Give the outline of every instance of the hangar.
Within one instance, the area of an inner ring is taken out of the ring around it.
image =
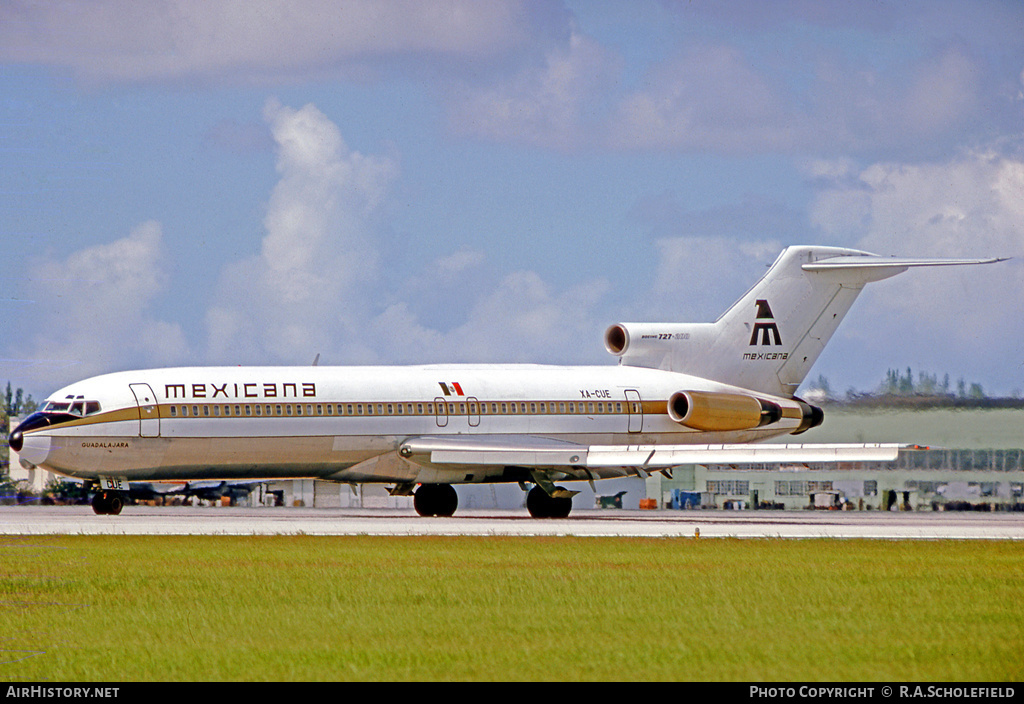
[[[684,508],[688,499],[691,506],[740,509],[767,508],[841,508],[859,510],[1024,510],[1024,405],[1017,403],[1017,407],[971,408],[942,407],[925,409],[839,406],[827,409],[823,425],[807,434],[807,442],[835,443],[854,442],[909,442],[922,448],[902,450],[894,463],[852,463],[837,466],[789,465],[688,466],[675,469],[671,480],[655,474],[647,482],[647,497],[657,499],[659,507]]]
[[[806,443],[887,442],[912,443],[923,449],[903,450],[895,462],[879,464],[855,463],[844,465],[789,465],[681,466],[674,469],[671,478],[655,473],[645,480],[639,478],[598,481],[596,495],[584,482],[572,485],[581,492],[574,501],[574,510],[598,507],[601,498],[627,491],[620,501],[624,509],[638,509],[643,504],[660,509],[684,508],[689,499],[691,508],[748,509],[756,508],[878,510],[936,510],[959,509],[996,510],[1024,510],[1024,402],[1013,400],[998,408],[944,407],[923,409],[882,406],[859,407],[839,405],[827,408],[824,424],[799,439]],[[390,497],[383,486],[366,485],[355,487],[308,480],[277,483],[267,487],[283,505],[386,509],[412,508],[407,497]],[[460,505],[470,509],[516,509],[524,506],[524,494],[516,485],[459,485]]]

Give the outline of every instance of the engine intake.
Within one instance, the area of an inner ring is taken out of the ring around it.
[[[613,354],[619,356],[624,354],[629,345],[630,340],[628,331],[624,325],[620,324],[616,324],[609,327],[605,333],[605,345],[607,350]]]
[[[777,422],[782,416],[782,410],[778,404],[746,395],[690,391],[681,391],[673,394],[668,400],[668,414],[672,420],[690,428],[706,431],[731,431],[751,429]]]

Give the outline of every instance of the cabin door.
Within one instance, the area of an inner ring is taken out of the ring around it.
[[[643,426],[643,413],[642,402],[638,390],[628,389],[625,393],[628,417],[628,431],[631,433],[638,433],[642,432]]]
[[[438,427],[446,427],[448,423],[448,414],[447,403],[443,397],[437,397],[434,399],[435,417],[436,423]]]
[[[158,406],[156,396],[150,386],[144,383],[135,383],[129,385],[138,404],[139,414],[139,437],[159,437],[161,432]]]

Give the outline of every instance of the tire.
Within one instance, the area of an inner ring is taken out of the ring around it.
[[[414,495],[414,508],[420,516],[430,516],[449,517],[454,514],[458,506],[458,494],[451,484],[423,484],[416,491]]]
[[[572,498],[552,498],[540,486],[536,486],[527,494],[527,507],[532,517],[537,518],[567,518],[572,508]],[[556,489],[563,489],[563,487],[556,487]]]

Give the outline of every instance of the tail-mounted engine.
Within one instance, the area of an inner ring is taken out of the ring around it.
[[[773,402],[741,394],[714,393],[693,391],[682,391],[672,394],[668,402],[668,414],[672,420],[687,427],[705,431],[730,431],[751,429],[778,422],[783,416],[782,408]]]
[[[691,391],[682,391],[672,394],[668,401],[668,415],[673,421],[690,428],[705,431],[732,431],[753,429],[782,422],[792,428],[791,433],[798,434],[821,424],[824,418],[822,410],[799,399],[779,399],[775,401],[744,394]]]
[[[670,369],[675,365],[680,363],[696,349],[704,345],[702,341],[711,330],[712,326],[704,323],[694,324],[666,323],[619,323],[609,327],[605,333],[604,340],[606,349],[612,354],[620,358],[621,363],[631,366]]]
[[[669,397],[669,417],[678,424],[695,430],[716,431],[751,430],[781,422],[787,426],[793,427],[792,434],[797,435],[821,425],[825,413],[819,408],[798,398],[773,401],[744,394],[723,394],[705,391],[678,391]]]
[[[620,357],[663,353],[679,342],[692,341],[695,336],[701,336],[713,327],[705,323],[617,323],[606,329],[604,339],[606,349],[612,354]]]

